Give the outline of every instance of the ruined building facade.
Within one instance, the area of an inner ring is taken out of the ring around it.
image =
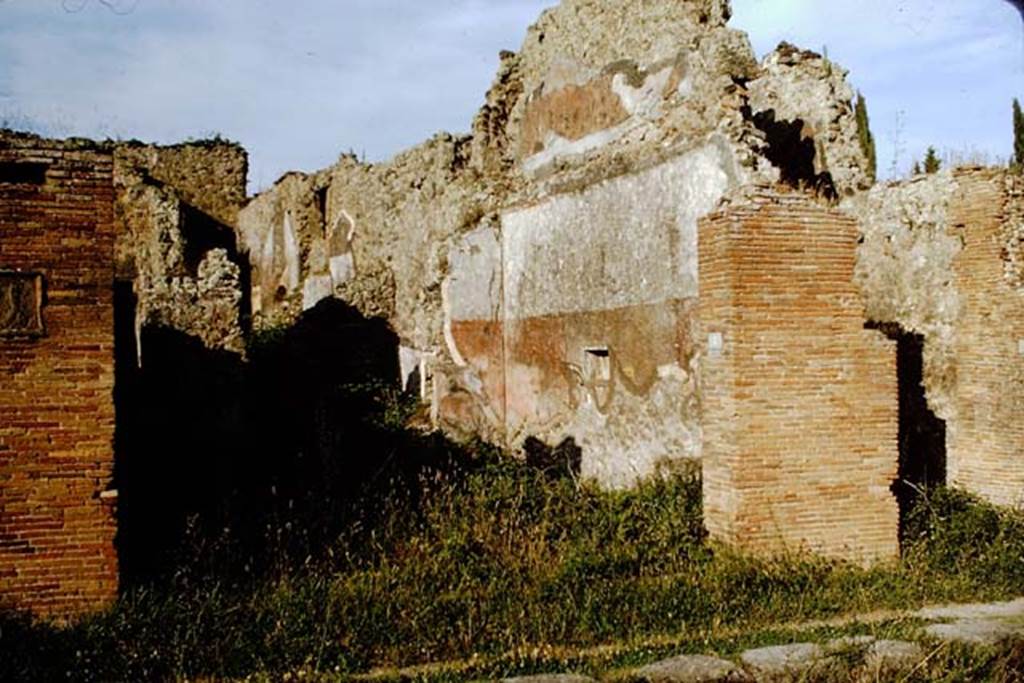
[[[47,616],[61,616],[109,603],[117,594],[119,570],[116,549],[118,492],[115,486],[115,395],[142,361],[138,332],[148,324],[168,324],[199,337],[209,346],[241,350],[242,291],[238,263],[232,263],[236,215],[245,197],[246,155],[238,146],[219,142],[167,147],[51,140],[8,132],[0,135],[0,518],[0,607],[16,606]]]
[[[805,549],[863,564],[896,557],[900,484],[948,481],[1002,504],[1019,504],[1024,493],[1020,378],[1024,363],[1021,256],[1024,210],[1020,179],[998,169],[968,169],[873,188],[844,71],[825,57],[784,44],[759,62],[743,33],[729,27],[726,0],[654,3],[565,0],[531,27],[520,53],[503,53],[499,73],[468,136],[441,135],[382,164],[365,164],[348,155],[318,173],[290,173],[265,192],[244,200],[244,154],[232,146],[114,147],[105,152],[114,190],[114,232],[102,281],[132,282],[135,328],[157,323],[182,331],[212,348],[240,354],[247,320],[257,331],[287,327],[327,300],[342,300],[369,318],[384,318],[399,337],[402,382],[428,405],[433,424],[452,434],[484,436],[516,453],[529,436],[553,445],[571,438],[582,450],[581,475],[609,487],[626,487],[645,477],[697,465],[703,472],[706,525],[714,537],[764,552]],[[14,260],[0,233],[0,268],[45,270],[46,265]],[[0,350],[51,356],[38,335]],[[7,481],[47,448],[5,463]],[[4,525],[15,484],[4,484]],[[23,585],[5,577],[2,592],[15,595]],[[0,456],[12,437],[0,427]],[[91,397],[109,396],[109,382]]]

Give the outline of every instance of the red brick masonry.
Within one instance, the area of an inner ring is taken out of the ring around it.
[[[42,335],[0,334],[0,606],[24,609],[52,618],[100,608],[116,597],[118,572],[114,543],[116,525],[112,503],[100,497],[112,480],[114,421],[113,295],[112,154],[102,147],[75,142],[59,143],[26,136],[0,141],[0,271],[33,271],[43,276]],[[35,164],[36,177],[21,170],[32,170],[26,163]]]
[[[706,218],[700,226],[699,256],[700,288],[699,306],[702,334],[705,523],[714,537],[762,552],[808,550],[865,564],[898,556],[898,509],[889,488],[897,473],[898,410],[894,343],[864,327],[864,310],[852,280],[858,231],[855,222],[800,195],[768,192]]]

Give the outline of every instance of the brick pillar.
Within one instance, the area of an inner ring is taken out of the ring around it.
[[[700,313],[702,341],[704,515],[711,537],[762,553],[808,550],[864,564],[898,556],[898,508],[889,488],[897,473],[898,396],[894,343],[875,331],[864,329],[864,308],[852,282],[858,231],[854,221],[803,196],[766,191],[704,219],[699,232]]]
[[[31,273],[40,295],[22,300],[22,315],[0,304],[0,609],[14,608],[49,617],[63,617],[104,607],[117,596],[118,567],[114,544],[116,525],[109,489],[113,472],[114,405],[113,212],[112,157],[107,149],[77,142],[60,143],[23,135],[0,141],[0,290],[0,299],[10,302],[11,287],[26,288],[26,273]],[[19,325],[27,316],[37,324]]]

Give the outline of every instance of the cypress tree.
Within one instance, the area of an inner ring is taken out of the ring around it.
[[[925,173],[930,174],[936,173],[941,168],[941,162],[937,155],[935,148],[929,145],[924,161],[924,169]]]
[[[1024,115],[1018,100],[1014,97],[1013,104],[1013,123],[1014,145],[1013,166],[1019,171],[1024,171]]]
[[[870,126],[865,97],[858,91],[855,106],[855,115],[859,142],[861,150],[868,163],[868,177],[873,184],[876,180],[877,172],[877,158],[875,142]]]

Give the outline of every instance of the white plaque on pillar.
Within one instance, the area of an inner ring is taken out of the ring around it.
[[[707,347],[708,346],[708,354],[713,357],[717,357],[721,355],[724,347],[724,338],[722,333],[718,332],[713,332],[708,335]]]

